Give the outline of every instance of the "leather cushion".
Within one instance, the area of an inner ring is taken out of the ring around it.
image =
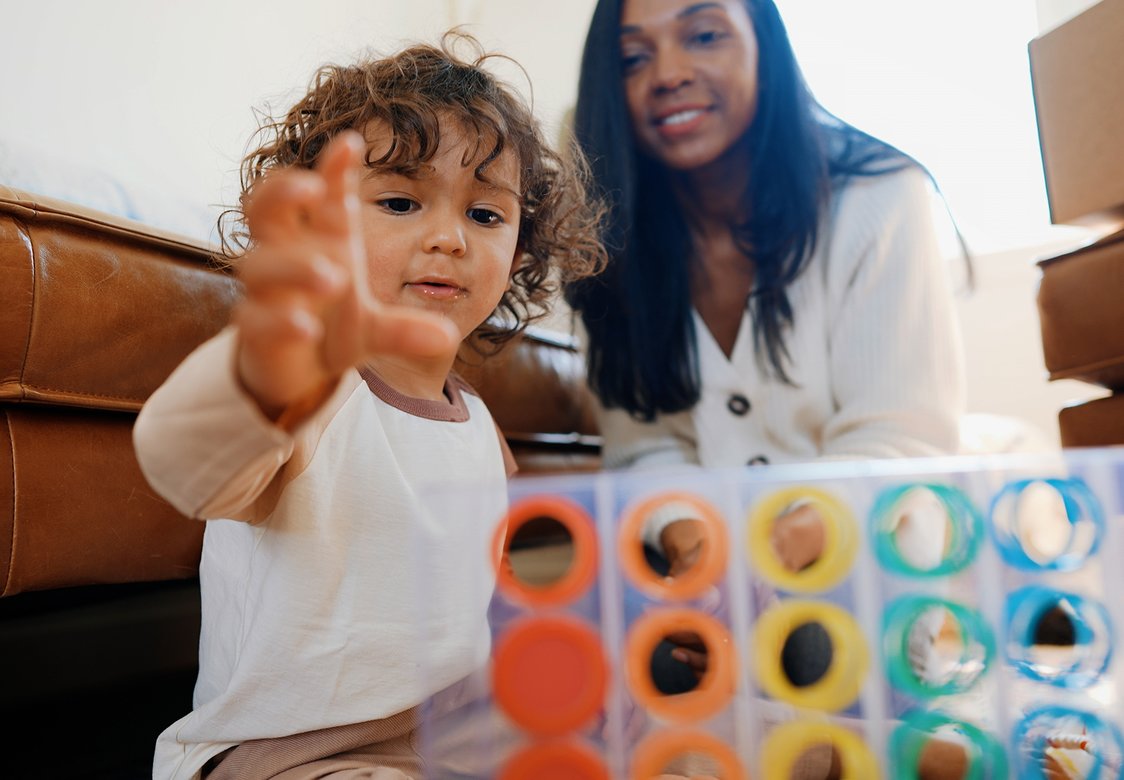
[[[531,327],[497,353],[478,354],[469,344],[462,348],[456,369],[480,394],[499,426],[510,439],[537,438],[541,441],[582,443],[583,438],[597,435],[593,396],[586,386],[584,361],[573,339],[564,334]]]
[[[187,578],[197,573],[204,523],[183,517],[148,488],[136,462],[131,439],[133,414],[38,408],[30,405],[0,406],[0,595],[78,585]]]
[[[238,293],[238,283],[214,264],[211,249],[139,224],[0,186],[0,400],[60,404],[108,410],[134,411],[194,347],[223,327]]]

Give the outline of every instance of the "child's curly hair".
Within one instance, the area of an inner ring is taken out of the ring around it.
[[[438,151],[442,118],[463,129],[477,142],[463,162],[478,160],[474,175],[485,180],[488,165],[507,150],[513,151],[519,163],[521,212],[517,252],[522,259],[493,317],[478,330],[478,337],[498,347],[547,313],[547,303],[562,283],[599,273],[607,258],[599,236],[605,208],[587,189],[588,168],[574,145],[564,157],[549,147],[529,108],[508,88],[481,67],[490,57],[473,37],[453,31],[444,35],[440,46],[416,45],[384,58],[364,60],[350,66],[326,65],[318,70],[306,95],[280,119],[265,116],[255,136],[261,144],[244,158],[240,167],[242,190],[239,206],[219,217],[224,255],[231,260],[250,245],[243,212],[250,190],[270,170],[290,166],[311,168],[329,139],[345,129],[359,129],[374,120],[385,124],[393,135],[389,150],[377,160],[367,156],[366,166],[410,175],[428,162]],[[467,42],[475,56],[470,60],[460,59],[451,49],[458,42]],[[222,229],[233,220],[232,229]]]

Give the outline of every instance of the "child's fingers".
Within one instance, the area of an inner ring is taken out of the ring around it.
[[[303,292],[313,296],[330,296],[344,289],[349,279],[347,271],[326,256],[300,246],[260,248],[249,254],[237,271],[249,297],[267,295],[276,290],[290,290]]]
[[[253,239],[259,242],[281,242],[292,240],[307,231],[312,215],[321,208],[325,195],[325,181],[311,171],[285,170],[271,173],[255,185],[245,208],[246,221]]]
[[[368,311],[366,320],[363,324],[364,350],[367,355],[381,355],[392,354],[426,358],[437,358],[456,352],[461,338],[454,325],[443,317],[429,312],[402,307],[381,306]]]
[[[320,226],[340,236],[358,235],[359,180],[361,175],[363,155],[366,147],[363,137],[355,130],[345,130],[331,140],[320,156],[316,170],[323,178],[325,186],[325,209],[316,215],[320,221]]]
[[[294,297],[287,300],[275,300],[265,303],[250,299],[244,300],[234,312],[234,321],[238,326],[243,343],[247,346],[256,349],[274,348],[280,345],[314,341],[320,337],[323,329],[320,321]]]

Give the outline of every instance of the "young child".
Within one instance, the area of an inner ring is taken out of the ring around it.
[[[207,520],[200,574],[203,616],[194,709],[158,736],[153,778],[313,778],[354,769],[347,777],[405,778],[421,773],[414,743],[417,705],[482,665],[488,652],[487,601],[472,602],[438,565],[425,572],[426,609],[413,602],[419,575],[410,545],[417,523],[438,524],[427,562],[479,554],[484,578],[494,524],[504,511],[511,458],[486,407],[451,371],[461,342],[487,324],[490,339],[502,342],[543,312],[552,282],[594,273],[604,260],[597,233],[599,210],[585,195],[583,169],[576,157],[564,160],[547,146],[527,107],[483,68],[485,55],[460,60],[447,39],[440,48],[416,45],[388,58],[320,69],[308,93],[284,117],[263,127],[264,143],[243,161],[242,211],[249,245],[236,265],[246,293],[229,327],[191,354],[144,406],[134,431],[137,454],[151,485],[183,513]],[[493,489],[482,517],[429,518],[424,493],[440,483],[469,481]],[[440,523],[478,523],[476,549],[441,541]],[[418,664],[424,632],[426,666]]]

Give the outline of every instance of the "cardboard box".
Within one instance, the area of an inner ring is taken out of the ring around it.
[[[1051,380],[1076,379],[1124,391],[1124,232],[1111,235],[1080,248],[1038,261],[1040,276],[1036,299],[1040,323],[1044,361]]]
[[[1105,397],[1064,407],[1059,414],[1059,427],[1062,446],[1066,448],[1077,447],[1098,447],[1124,445],[1124,394],[1115,394]]]
[[[1038,130],[1052,223],[1080,225],[1109,230],[1124,226],[1124,0],[1104,0],[1028,44]]]

